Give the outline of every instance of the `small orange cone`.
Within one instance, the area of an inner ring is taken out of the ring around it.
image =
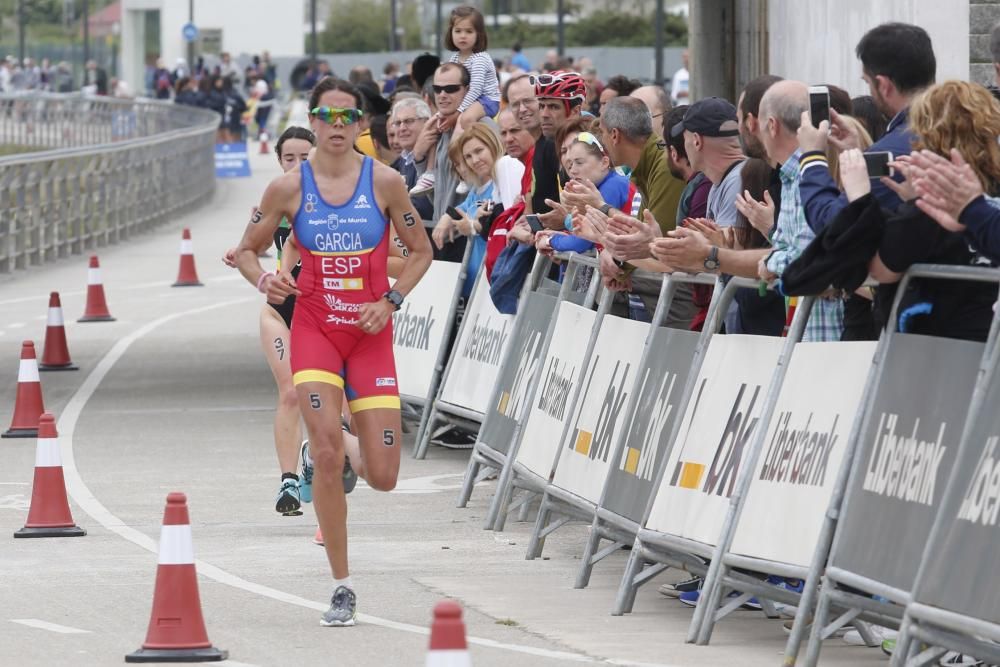
[[[28,516],[24,527],[13,534],[15,538],[60,537],[74,537],[86,535],[86,531],[75,524],[69,506],[61,461],[58,436],[53,415],[49,413],[43,413],[39,419],[39,425],[31,502]]]
[[[152,611],[145,642],[139,650],[125,656],[127,663],[153,662],[197,662],[220,661],[228,659],[228,652],[214,648],[208,638],[201,608],[187,503],[185,493],[173,492],[168,494],[160,539],[158,564]]]
[[[48,311],[48,319],[42,358],[38,368],[43,371],[68,370],[79,370],[77,366],[71,361],[68,348],[61,304],[58,292],[51,292]]]
[[[180,263],[177,281],[172,285],[173,287],[196,286],[203,286],[198,278],[195,266],[190,230],[186,227],[183,231],[180,249]]]
[[[445,600],[438,603],[434,609],[434,618],[431,629],[429,651],[426,658],[425,667],[471,667],[471,662],[467,645],[461,606],[456,602],[449,600]]]
[[[39,416],[44,412],[44,404],[34,345],[32,341],[23,341],[18,374],[18,382],[16,392],[14,413],[10,428],[0,436],[4,438],[25,437],[38,437]]]
[[[269,135],[265,132],[261,132],[260,137],[260,149],[259,153],[263,155],[269,153],[269,149],[268,145]]]
[[[106,301],[100,270],[98,257],[94,255],[89,259],[87,301],[84,315],[77,322],[115,321],[115,318],[110,315]]]

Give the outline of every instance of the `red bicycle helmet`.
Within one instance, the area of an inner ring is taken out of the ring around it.
[[[530,82],[534,85],[536,97],[541,98],[558,99],[568,102],[582,103],[586,98],[586,83],[579,73],[568,71],[553,71],[553,72],[535,75],[531,75]]]

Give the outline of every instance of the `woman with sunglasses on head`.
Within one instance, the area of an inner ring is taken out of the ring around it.
[[[356,623],[356,598],[348,567],[345,483],[351,485],[355,475],[363,477],[371,488],[384,491],[393,489],[397,481],[402,441],[400,409],[393,351],[391,317],[431,264],[431,247],[398,173],[353,150],[362,113],[362,96],[352,84],[331,77],[321,81],[312,92],[309,105],[312,127],[318,139],[314,158],[270,183],[236,253],[236,262],[243,276],[275,302],[297,295],[291,331],[291,368],[301,411],[307,427],[314,470],[312,491],[334,581],[331,605],[320,621],[324,626],[350,626]],[[261,268],[257,253],[266,248],[283,215],[291,220],[303,267],[297,280],[284,271],[278,276]],[[410,253],[392,290],[389,286],[387,271],[391,222]],[[346,463],[340,411],[346,395],[360,446],[359,460]]]
[[[634,186],[629,179],[615,170],[602,144],[590,131],[567,136],[564,141],[563,164],[573,182],[594,184],[606,204],[619,210],[628,210],[635,192]],[[583,223],[587,209],[567,207],[566,229],[568,233],[545,230],[535,235],[536,248],[541,252],[562,251],[585,252],[595,247],[594,241],[585,237],[594,236],[586,231],[587,227]]]

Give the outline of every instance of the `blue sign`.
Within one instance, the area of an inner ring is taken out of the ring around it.
[[[220,178],[239,178],[250,177],[251,173],[248,156],[247,143],[216,143],[215,150],[216,176]]]
[[[193,42],[197,40],[199,33],[198,28],[194,24],[189,22],[185,24],[182,28],[182,35],[184,40],[188,42]]]

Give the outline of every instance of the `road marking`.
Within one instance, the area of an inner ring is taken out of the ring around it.
[[[19,322],[15,322],[7,325],[8,328],[13,329],[19,329],[24,327],[26,323]]]
[[[84,408],[105,377],[133,343],[165,324],[177,319],[257,300],[252,297],[222,302],[182,312],[174,313],[148,323],[119,340],[100,361],[66,405],[57,425],[66,487],[69,495],[84,512],[105,528],[126,540],[154,554],[158,554],[158,546],[155,540],[126,524],[103,505],[93,494],[82,478],[75,462],[73,443],[75,428]],[[280,602],[322,612],[327,610],[328,604],[316,602],[241,578],[202,560],[196,558],[195,565],[200,575],[226,585]],[[613,662],[581,654],[506,643],[484,638],[467,637],[469,644],[509,651],[529,655],[581,663],[630,664],[622,661]],[[430,633],[427,627],[398,622],[365,614],[358,614],[358,620],[364,623],[425,636]],[[647,667],[668,667],[664,665],[651,665]]]
[[[0,305],[4,305],[34,301],[47,301],[49,297],[49,293],[42,295],[22,297],[0,301]],[[86,294],[86,291],[74,291],[72,292],[60,292],[62,298],[70,296],[78,296]]]
[[[30,502],[27,495],[22,494],[12,495],[0,496],[0,509],[28,510],[30,507]]]
[[[48,622],[37,619],[11,619],[11,622],[39,629],[62,634],[89,634],[91,631],[71,627]]]

